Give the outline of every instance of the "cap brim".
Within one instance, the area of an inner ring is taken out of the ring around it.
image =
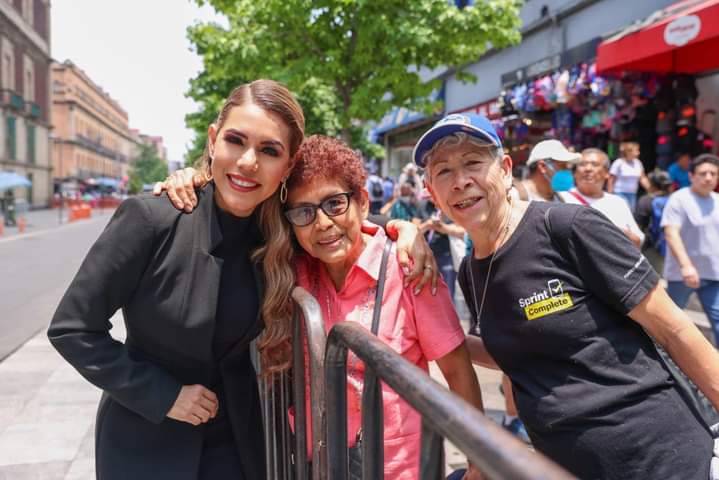
[[[531,157],[527,160],[526,165],[530,165],[540,160],[545,160],[547,159],[556,161],[565,162],[571,163],[579,161],[582,157],[580,153],[572,152],[567,151],[554,155]]]
[[[481,140],[485,141],[490,145],[499,147],[494,138],[485,132],[470,125],[464,124],[454,124],[450,123],[436,127],[427,131],[419,140],[415,146],[413,152],[413,159],[415,164],[423,168],[425,167],[424,158],[425,154],[433,147],[436,142],[445,137],[457,132],[463,132]]]

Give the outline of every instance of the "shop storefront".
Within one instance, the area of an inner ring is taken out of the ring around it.
[[[412,162],[412,151],[416,143],[424,132],[435,122],[442,117],[442,109],[438,107],[437,114],[429,115],[402,107],[392,109],[370,132],[370,140],[385,146],[386,158],[378,172],[383,176],[389,176],[397,178],[406,164]],[[441,106],[445,89],[441,88],[431,94],[429,100]]]
[[[597,57],[597,71],[603,75],[622,77],[642,72],[646,75],[653,75],[661,79],[659,89],[651,96],[651,105],[656,111],[656,164],[664,168],[680,153],[696,154],[707,151],[717,153],[717,147],[713,139],[719,134],[716,113],[719,108],[719,57],[715,53],[719,47],[719,0],[683,0],[655,13],[642,23],[624,30],[599,45]]]

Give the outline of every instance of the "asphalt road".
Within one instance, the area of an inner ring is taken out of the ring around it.
[[[0,360],[5,358],[38,332],[46,328],[64,292],[77,271],[85,255],[110,218],[109,211],[103,215],[54,228],[29,232],[18,236],[0,239]]]

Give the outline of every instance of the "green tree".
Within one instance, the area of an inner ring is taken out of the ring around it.
[[[129,177],[129,191],[133,194],[140,192],[144,184],[152,183],[164,180],[168,174],[168,166],[157,154],[155,150],[151,146],[145,145],[141,145],[139,155],[131,165]]]
[[[478,0],[478,5],[460,9],[448,0],[266,0],[194,0],[200,5],[209,4],[228,19],[228,29],[216,24],[196,24],[188,29],[189,38],[204,61],[204,71],[193,80],[188,95],[199,102],[202,110],[218,106],[217,96],[226,94],[232,86],[253,78],[274,78],[287,84],[303,103],[308,119],[308,133],[340,134],[348,143],[358,136],[352,132],[363,122],[379,119],[395,105],[428,112],[438,108],[427,99],[432,91],[440,86],[440,80],[423,82],[419,74],[422,68],[436,69],[442,67],[457,69],[465,80],[473,78],[461,72],[462,67],[478,59],[490,46],[500,48],[519,41],[519,0]],[[189,116],[189,123],[198,117]]]

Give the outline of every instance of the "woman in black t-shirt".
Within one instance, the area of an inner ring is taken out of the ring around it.
[[[486,118],[471,114],[446,116],[421,138],[414,151],[415,162],[426,167],[426,184],[438,206],[469,233],[474,243],[474,255],[464,260],[459,279],[481,339],[476,339],[475,362],[503,370],[512,380],[517,407],[535,447],[582,479],[636,479],[661,478],[705,480],[709,477],[713,443],[709,428],[683,398],[678,387],[658,355],[652,339],[663,346],[716,407],[719,403],[719,356],[681,309],[674,305],[658,283],[660,278],[633,244],[599,212],[581,206],[512,201],[510,195],[512,158],[503,154],[499,138]]]

